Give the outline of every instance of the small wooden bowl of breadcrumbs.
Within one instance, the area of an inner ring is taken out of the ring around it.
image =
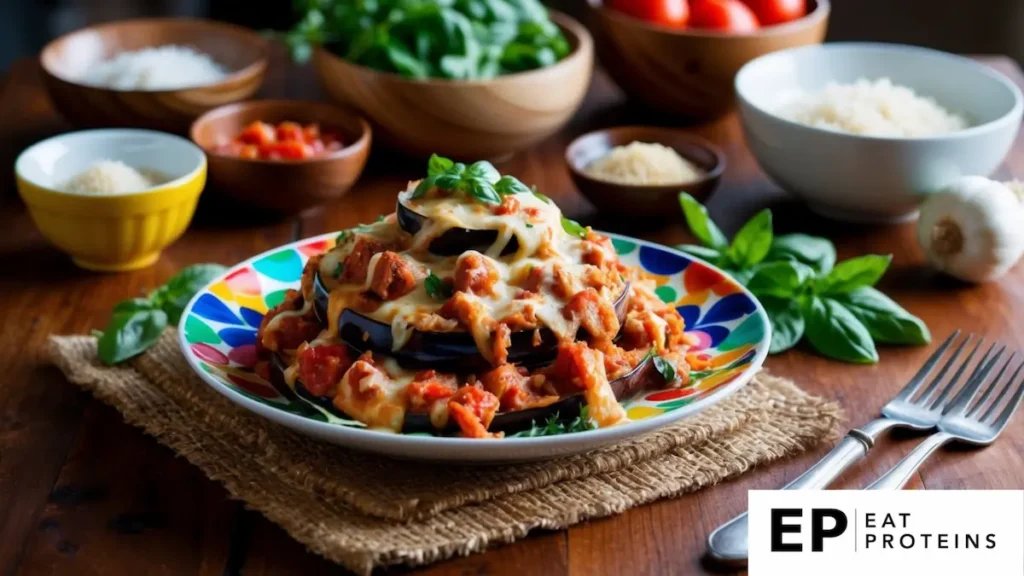
[[[679,130],[655,127],[630,126],[599,130],[582,135],[573,141],[566,150],[566,160],[576,188],[601,212],[663,220],[679,216],[678,194],[685,191],[698,200],[708,197],[718,185],[725,168],[725,156],[718,147],[704,139]]]

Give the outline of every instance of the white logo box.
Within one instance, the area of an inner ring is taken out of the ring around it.
[[[865,576],[906,575],[945,576],[1024,576],[1024,491],[749,491],[749,572],[751,576]]]

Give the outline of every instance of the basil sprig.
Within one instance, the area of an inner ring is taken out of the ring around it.
[[[710,218],[705,208],[689,195],[681,193],[680,202],[689,228],[703,245],[682,245],[679,249],[723,268],[744,284],[760,300],[768,315],[772,330],[770,353],[780,353],[792,347],[805,337],[812,347],[824,356],[853,363],[874,363],[879,361],[875,343],[920,345],[930,342],[930,333],[923,322],[873,287],[882,277],[891,263],[892,255],[865,255],[836,263],[836,249],[828,239],[801,234],[773,236],[770,211],[763,210],[741,228],[731,243]]]
[[[198,264],[183,269],[166,284],[155,289],[147,296],[122,301],[113,307],[112,316],[102,333],[98,333],[98,355],[101,361],[108,365],[113,365],[134,357],[154,345],[167,325],[177,325],[185,307],[196,293],[211,281],[225,272],[226,268],[218,264]]]
[[[420,181],[412,194],[412,198],[422,197],[432,188],[437,188],[454,191],[459,194],[487,204],[500,204],[503,196],[532,192],[530,188],[514,177],[506,175],[502,176],[490,162],[478,161],[468,166],[434,154],[429,158],[427,177]]]

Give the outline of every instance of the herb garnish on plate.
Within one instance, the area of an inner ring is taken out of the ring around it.
[[[812,347],[824,356],[854,363],[874,363],[879,361],[875,343],[920,345],[930,342],[930,333],[923,322],[873,287],[885,273],[891,261],[891,255],[865,255],[836,263],[836,249],[828,239],[800,234],[773,236],[771,211],[762,210],[743,226],[730,243],[711,219],[703,205],[686,193],[681,193],[679,198],[689,229],[703,245],[681,245],[679,249],[720,267],[746,286],[760,300],[768,315],[772,329],[771,354],[789,350],[805,336]]]

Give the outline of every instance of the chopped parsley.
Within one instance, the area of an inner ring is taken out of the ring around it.
[[[449,299],[453,294],[453,287],[432,272],[430,272],[424,281],[424,287],[427,294],[433,299],[443,301]]]
[[[557,412],[548,418],[544,423],[540,424],[536,421],[533,421],[531,428],[511,435],[509,437],[528,437],[551,436],[569,433],[583,432],[597,428],[596,424],[589,418],[587,406],[582,406],[580,413],[574,420],[567,422],[561,421]]]

